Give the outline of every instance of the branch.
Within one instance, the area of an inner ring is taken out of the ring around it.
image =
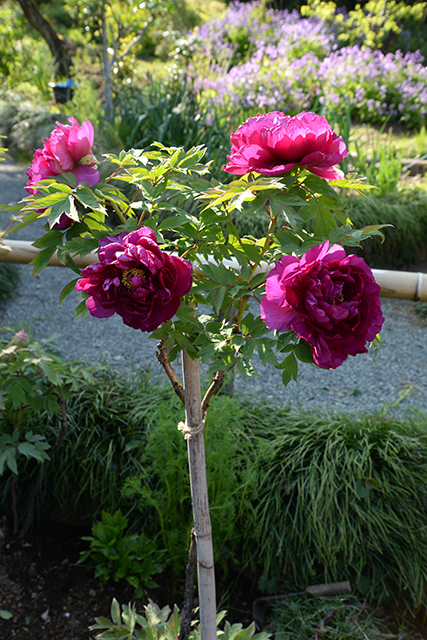
[[[180,632],[178,640],[187,640],[191,631],[192,610],[194,586],[194,578],[197,565],[197,547],[194,529],[191,530],[191,541],[189,553],[189,559],[186,570],[185,593],[185,600],[181,615],[181,623]]]
[[[52,26],[42,15],[39,11],[36,3],[32,0],[18,0],[21,7],[27,20],[42,36],[48,45],[54,59],[56,68],[55,75],[69,77],[72,64],[72,60],[66,44],[62,38],[56,33]]]
[[[116,58],[117,62],[123,59],[137,43],[141,41],[144,37],[148,28],[153,21],[155,20],[152,16],[146,23],[143,29],[140,33],[140,34],[134,37],[129,43],[126,47],[122,54]]]
[[[209,405],[209,403],[216,391],[218,389],[222,386],[224,377],[224,371],[217,371],[210,386],[207,391],[202,401],[202,406],[203,416],[205,415]]]
[[[173,389],[180,399],[185,406],[184,389],[180,383],[172,366],[168,360],[168,353],[167,348],[165,345],[166,340],[164,337],[157,345],[159,351],[155,353],[159,362],[163,367],[172,385]]]

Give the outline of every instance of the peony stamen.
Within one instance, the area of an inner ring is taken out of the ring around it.
[[[127,269],[122,272],[121,278],[121,282],[126,288],[131,289],[135,289],[135,286],[133,285],[132,278],[138,275],[140,275],[144,280],[145,276],[144,270],[136,268],[130,268],[132,269]]]

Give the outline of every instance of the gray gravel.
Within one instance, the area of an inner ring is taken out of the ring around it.
[[[269,366],[265,367],[253,360],[261,375],[257,378],[243,378],[237,374],[234,383],[236,393],[295,407],[305,407],[368,412],[375,411],[386,405],[391,412],[400,413],[408,408],[416,408],[427,412],[427,387],[425,374],[427,362],[427,325],[415,314],[411,301],[383,299],[383,313],[385,317],[382,333],[383,347],[374,360],[373,353],[351,357],[337,370],[327,371],[301,363],[298,384],[291,382],[286,389],[282,385],[280,372]],[[81,359],[94,364],[105,361],[119,368],[150,367],[152,376],[159,380],[166,379],[155,357],[156,343],[141,332],[126,327],[118,316],[102,320],[89,317],[73,322],[74,310],[81,299],[78,293],[71,294],[60,308],[58,304],[60,291],[75,276],[65,268],[50,267],[33,279],[31,266],[20,265],[22,281],[16,296],[0,319],[1,327],[22,323],[32,328],[34,337],[38,339],[58,334],[56,342],[68,359]],[[25,168],[8,159],[0,164],[0,202],[5,203],[19,200],[25,193],[22,188],[26,181]],[[37,237],[33,226],[9,236],[14,239],[32,240]],[[8,224],[8,214],[0,211],[0,229]]]

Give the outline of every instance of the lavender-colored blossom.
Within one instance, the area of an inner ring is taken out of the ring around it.
[[[311,110],[319,103],[327,110],[332,108],[337,111],[349,108],[352,115],[362,121],[382,122],[389,118],[399,120],[411,127],[423,125],[427,114],[427,70],[420,52],[410,53],[395,52],[387,54],[358,45],[339,47],[332,27],[318,18],[304,18],[296,11],[269,11],[258,2],[242,3],[232,3],[224,19],[208,23],[196,30],[194,68],[196,88],[202,103],[233,110],[242,108],[251,114],[267,109],[285,111],[290,114]],[[241,59],[236,59],[239,37],[247,40],[246,56]]]

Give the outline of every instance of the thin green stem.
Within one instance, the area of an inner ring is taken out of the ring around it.
[[[243,248],[243,244],[241,239],[230,215],[226,206],[224,204],[224,209],[227,217],[232,225],[233,225],[239,243]]]
[[[262,256],[265,254],[269,247],[270,243],[270,238],[273,231],[275,227],[279,213],[275,216],[270,218],[270,222],[264,244],[264,247],[262,251]]]
[[[126,224],[126,219],[120,210],[118,206],[115,202],[116,201],[111,200],[110,203],[120,220],[123,224]]]
[[[244,295],[240,300],[239,308],[237,314],[235,323],[237,327],[239,327],[242,320],[246,305],[247,302],[250,297],[250,295]]]

